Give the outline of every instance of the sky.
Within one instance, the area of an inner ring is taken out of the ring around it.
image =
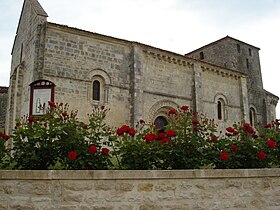
[[[185,54],[228,35],[239,40],[260,48],[260,60],[262,72],[264,88],[276,95],[280,96],[280,77],[278,61],[278,51],[280,47],[280,0],[38,0],[49,16],[48,21],[118,38],[134,41],[149,45],[180,54]],[[0,86],[8,86],[11,60],[11,52],[19,18],[22,7],[23,0],[0,0]],[[277,110],[277,118],[280,118],[280,101]]]

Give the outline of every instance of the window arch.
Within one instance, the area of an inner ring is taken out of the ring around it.
[[[93,88],[92,93],[93,91],[92,99],[98,101],[100,101],[100,91],[101,93],[100,86],[100,81],[96,80],[94,80],[93,83]]]
[[[222,98],[218,98],[216,105],[216,109],[217,115],[218,120],[225,120],[225,102]]]
[[[219,100],[217,104],[217,108],[218,118],[220,120],[222,120],[223,116],[222,115],[222,110],[223,106],[222,108],[222,102]]]
[[[237,52],[240,53],[240,46],[241,45],[237,44]]]
[[[215,113],[214,115],[217,120],[226,121],[227,119],[227,106],[228,102],[226,96],[224,94],[220,93],[216,94],[216,95],[214,99],[214,108],[213,112]]]
[[[200,52],[200,59],[203,60],[204,58],[204,52],[202,52],[204,51]]]
[[[96,106],[105,105],[105,103],[108,103],[109,99],[109,92],[111,81],[111,80],[107,72],[101,69],[95,69],[89,72],[88,88],[88,92],[87,97],[88,95],[88,101],[89,101],[91,105]]]
[[[254,127],[256,122],[256,112],[254,108],[252,106],[249,110],[249,115],[250,125]]]
[[[163,132],[164,130],[166,125],[168,125],[168,123],[167,119],[163,116],[159,116],[155,119],[154,124],[157,130],[159,130],[159,132]]]

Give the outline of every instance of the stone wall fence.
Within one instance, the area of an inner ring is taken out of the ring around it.
[[[109,210],[113,209],[124,210],[157,210],[166,209],[170,210],[207,209],[280,209],[280,168],[274,168],[272,169],[230,169],[222,170],[218,169],[194,170],[91,170],[78,170],[74,171],[60,170],[48,170],[44,171],[34,170],[0,170],[0,209],[18,209],[22,210],[37,209],[56,209]]]

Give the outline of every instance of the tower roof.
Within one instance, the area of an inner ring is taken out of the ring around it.
[[[241,43],[245,44],[253,48],[257,48],[255,49],[260,50],[260,48],[254,46],[247,43],[234,38],[227,35],[227,36],[224,37],[216,41],[210,43],[201,47],[190,52],[185,54],[185,56],[187,56],[193,53],[201,50],[205,48],[216,44],[217,43],[227,39],[230,39],[235,41]]]

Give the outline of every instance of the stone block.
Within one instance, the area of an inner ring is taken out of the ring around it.
[[[154,186],[154,184],[150,183],[141,183],[139,184],[138,185],[138,191],[141,192],[145,191],[146,192],[151,192],[153,190]]]

